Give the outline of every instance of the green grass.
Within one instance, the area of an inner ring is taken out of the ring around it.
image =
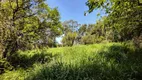
[[[126,45],[119,43],[107,43],[103,44],[84,45],[80,45],[71,47],[66,47],[54,48],[37,50],[27,51],[23,51],[25,52],[20,51],[15,55],[21,55],[17,58],[13,57],[10,61],[13,66],[15,67],[13,71],[6,71],[4,74],[0,75],[0,80],[51,80],[138,80],[142,79],[142,56],[141,51],[136,49],[132,44],[124,44]]]

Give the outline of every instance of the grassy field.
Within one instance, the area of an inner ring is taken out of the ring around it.
[[[13,68],[15,68],[11,71],[6,71],[4,74],[0,75],[0,80],[141,80],[142,78],[142,56],[141,51],[136,49],[132,44],[112,43],[103,43],[105,44],[100,43],[102,44],[85,45],[81,45],[70,47],[49,48],[49,49],[43,48],[45,49],[26,51],[18,51],[17,54],[12,55],[15,56],[9,60],[12,65],[13,63]]]

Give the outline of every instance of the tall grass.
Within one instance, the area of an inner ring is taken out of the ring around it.
[[[27,60],[34,60],[34,62],[27,64],[31,64],[31,66],[27,66],[27,68],[20,68],[20,67],[16,70],[5,73],[0,76],[0,79],[5,80],[13,79],[14,80],[24,80],[22,79],[29,80],[138,80],[142,79],[142,55],[140,50],[138,50],[131,44],[111,43],[108,43],[104,44],[100,44],[86,45],[82,45],[70,47],[51,48],[49,49],[39,50],[37,53],[37,50],[33,51],[19,52],[19,54],[28,56],[29,58],[25,61],[27,62]],[[44,63],[40,62],[42,60],[38,58],[29,57],[31,55],[33,56],[38,53],[39,54],[38,56],[42,55],[46,56],[50,54],[52,57],[50,55],[50,61],[47,62],[45,59]]]

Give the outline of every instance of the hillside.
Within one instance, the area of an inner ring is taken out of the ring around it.
[[[81,45],[70,47],[51,48],[47,49],[47,48],[25,51],[18,51],[17,54],[14,54],[10,61],[15,68],[11,71],[6,71],[4,74],[0,75],[0,80],[24,80],[22,79],[29,80],[131,80],[129,79],[136,80],[140,80],[142,77],[142,59],[141,61],[142,54],[139,53],[133,45],[133,44],[117,43],[100,43],[102,44],[85,45]]]

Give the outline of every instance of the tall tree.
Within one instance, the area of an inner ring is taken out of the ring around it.
[[[29,46],[37,45],[46,42],[48,42],[49,38],[47,41],[46,37],[50,38],[55,41],[55,37],[61,34],[62,30],[61,22],[59,21],[60,17],[60,15],[57,9],[58,8],[50,9],[50,7],[46,4],[45,4],[44,0],[6,0],[1,2],[0,3],[0,41],[0,47],[2,47],[1,53],[4,59],[5,58],[6,58],[8,53],[10,53],[10,55],[19,49],[25,49],[32,48]],[[49,36],[47,35],[48,31],[53,34]],[[51,37],[52,35],[52,39]]]
[[[0,11],[1,17],[0,15],[1,32],[2,32],[1,35],[2,36],[1,39],[1,43],[4,48],[3,52],[1,53],[3,53],[3,57],[5,58],[8,52],[15,52],[18,48],[19,47],[18,44],[19,38],[20,38],[22,33],[21,33],[22,31],[21,30],[25,27],[21,24],[24,24],[26,18],[33,17],[33,15],[35,15],[37,11],[36,10],[36,6],[38,6],[44,1],[38,0],[40,1],[28,0],[24,0],[26,1],[20,0],[5,0],[0,3],[1,4]],[[34,12],[31,10],[35,9],[35,11]],[[2,35],[5,34],[7,35]]]
[[[77,32],[80,25],[77,21],[71,20],[63,22],[64,32],[64,36],[62,41],[63,45],[67,46],[65,45],[69,46],[72,46],[75,42],[77,36]]]
[[[135,37],[137,36],[139,37],[142,33],[142,26],[141,28],[142,24],[141,22],[142,20],[142,14],[141,16],[142,10],[142,6],[140,6],[138,2],[139,0],[111,0],[88,0],[86,3],[86,4],[89,8],[88,12],[92,12],[95,9],[101,8],[105,10],[108,15],[107,20],[107,24],[105,25],[112,28],[113,32],[114,32],[118,31],[117,32],[120,36],[119,40],[121,41],[130,40]],[[115,34],[114,36],[116,36]],[[116,39],[118,39],[117,37]]]

